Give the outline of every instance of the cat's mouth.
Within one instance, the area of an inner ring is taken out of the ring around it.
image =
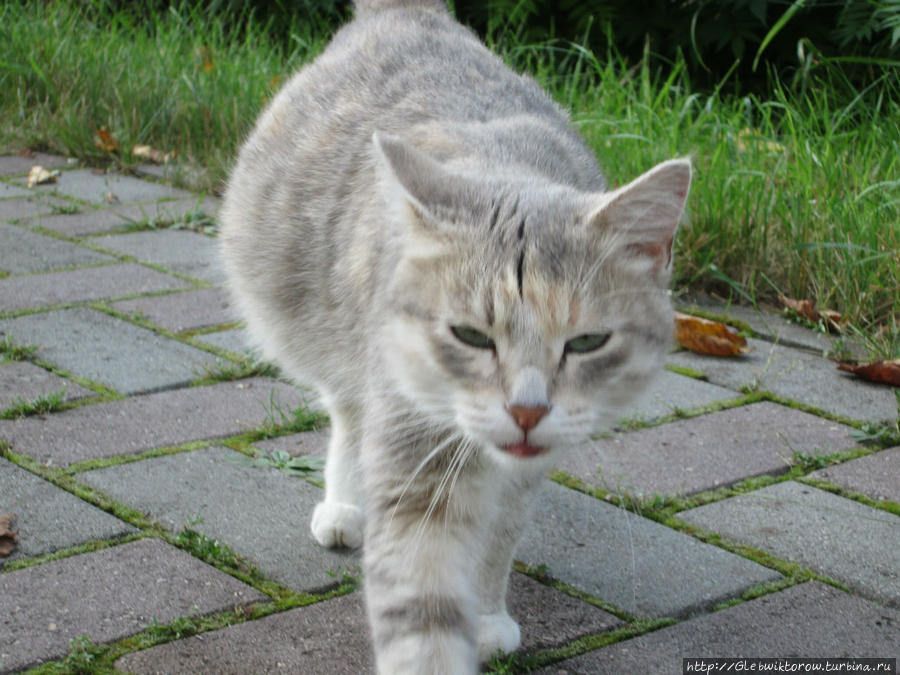
[[[534,457],[544,452],[547,448],[540,446],[536,446],[531,444],[526,441],[522,441],[517,443],[499,446],[505,451],[517,457],[524,458]]]

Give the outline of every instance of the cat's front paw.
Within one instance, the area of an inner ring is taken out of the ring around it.
[[[349,548],[357,548],[361,546],[363,541],[364,518],[362,510],[354,505],[337,502],[323,501],[316,505],[311,522],[311,530],[317,542],[322,546],[328,548],[344,547]]]
[[[498,649],[509,654],[514,651],[521,645],[520,629],[518,624],[505,612],[486,615],[479,615],[477,621],[477,633],[479,645],[478,650],[479,662],[484,663],[489,661],[496,653]]]

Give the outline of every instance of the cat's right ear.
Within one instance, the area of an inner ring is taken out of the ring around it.
[[[453,212],[466,188],[461,179],[447,171],[441,164],[409,143],[399,138],[376,131],[373,135],[373,146],[379,180],[383,195],[390,206],[407,206],[426,225],[436,226],[445,215]]]

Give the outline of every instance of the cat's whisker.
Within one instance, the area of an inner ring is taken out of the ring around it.
[[[440,443],[425,456],[405,482],[398,497],[387,522],[391,523],[406,493],[415,479],[428,463],[446,448],[450,444],[454,442],[458,439],[458,435],[454,434],[447,437],[444,441]]]

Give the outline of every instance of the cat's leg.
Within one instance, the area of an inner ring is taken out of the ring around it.
[[[477,670],[477,656],[475,580],[480,548],[481,519],[490,485],[479,477],[478,461],[463,451],[452,450],[424,466],[420,464],[422,452],[409,453],[397,444],[385,451],[367,444],[363,449],[367,498],[367,511],[364,565],[364,584],[378,672],[392,675],[419,674],[473,675]]]
[[[506,602],[508,582],[516,544],[525,525],[539,485],[545,471],[542,467],[528,469],[527,473],[509,477],[496,490],[499,508],[492,522],[488,523],[483,539],[491,544],[486,547],[479,565],[478,582],[478,614],[476,624],[479,660],[484,664],[499,650],[509,653],[514,651],[521,645],[520,625],[508,614]]]
[[[325,484],[325,499],[315,507],[311,523],[312,533],[319,544],[327,548],[339,547],[358,548],[363,542],[364,517],[360,496],[359,444],[360,440],[359,419],[353,407],[331,403],[328,407],[331,424],[331,431],[324,474]]]

